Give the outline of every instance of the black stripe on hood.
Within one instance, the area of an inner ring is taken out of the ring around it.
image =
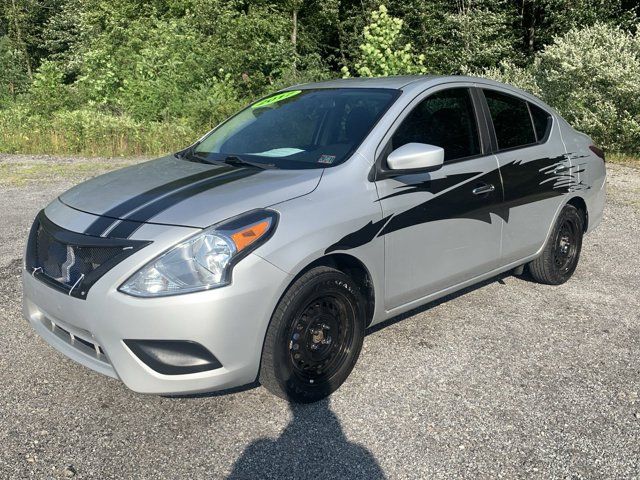
[[[153,217],[183,201],[205,191],[254,175],[262,171],[261,170],[252,168],[246,169],[235,169],[229,173],[212,178],[207,181],[200,182],[159,198],[157,201],[150,203],[138,210],[120,220],[116,221],[117,225],[106,235],[110,238],[128,238],[146,222],[150,221]]]
[[[176,190],[212,177],[216,177],[237,169],[236,167],[226,166],[222,166],[177,179],[167,183],[163,184],[141,193],[110,209],[89,225],[84,233],[88,235],[99,236],[103,235],[117,220],[148,203],[155,201],[164,196]]]

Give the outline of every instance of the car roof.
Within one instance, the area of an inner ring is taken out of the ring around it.
[[[387,88],[400,89],[410,84],[418,82],[426,82],[440,77],[432,76],[408,75],[406,76],[370,77],[363,77],[339,79],[296,85],[295,88],[311,89],[324,88]]]
[[[441,84],[461,82],[474,83],[486,87],[490,87],[520,96],[544,108],[553,110],[551,107],[535,96],[514,86],[486,78],[481,77],[454,75],[407,75],[403,76],[373,77],[364,77],[337,79],[294,85],[283,90],[304,89],[345,88],[385,88],[417,91]]]
[[[343,78],[295,85],[286,89],[308,89],[331,88],[384,88],[403,89],[408,86],[415,87],[455,82],[479,82],[499,87],[515,88],[509,85],[485,78],[481,77],[454,75],[404,75],[400,76],[372,77]]]

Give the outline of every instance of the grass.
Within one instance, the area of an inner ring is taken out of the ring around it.
[[[607,162],[615,163],[640,169],[640,157],[638,156],[631,155],[620,153],[612,153],[606,155]]]
[[[173,122],[140,122],[126,116],[116,116],[85,110],[56,113],[48,117],[32,115],[26,110],[19,108],[0,110],[0,152],[30,154],[73,155],[109,157],[124,157],[148,155],[157,155],[179,150],[189,145],[204,132],[196,132],[185,121],[177,120]]]

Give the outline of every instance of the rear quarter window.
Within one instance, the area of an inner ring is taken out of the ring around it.
[[[534,126],[537,141],[540,142],[546,141],[546,140],[551,129],[552,119],[551,114],[531,103],[529,103],[529,106]]]

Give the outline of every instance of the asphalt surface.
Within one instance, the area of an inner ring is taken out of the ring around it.
[[[505,276],[413,312],[370,331],[357,366],[348,381],[327,401],[313,405],[292,407],[259,387],[231,394],[181,398],[146,396],[130,392],[119,382],[93,372],[63,357],[38,337],[21,317],[20,259],[28,229],[36,212],[78,178],[0,188],[0,377],[0,478],[367,478],[640,478],[640,170],[610,165],[608,204],[602,225],[585,239],[581,262],[572,280],[560,287],[541,286],[519,277]],[[57,159],[20,157],[20,161],[52,162]],[[12,157],[3,156],[0,162],[12,162]]]

